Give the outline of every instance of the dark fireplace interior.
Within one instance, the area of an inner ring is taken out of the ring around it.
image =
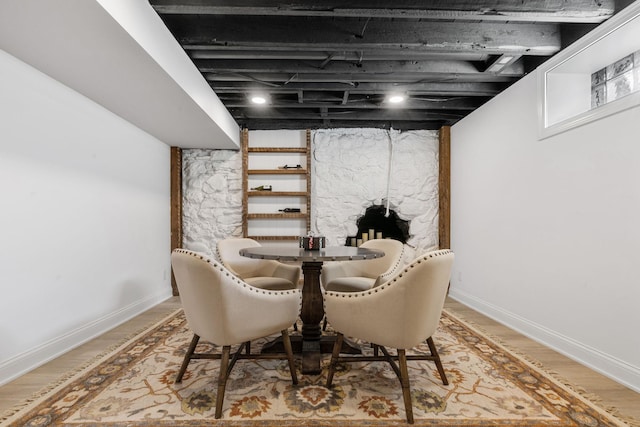
[[[389,210],[389,217],[385,217],[386,207],[382,205],[372,205],[366,209],[365,214],[356,221],[358,228],[358,232],[356,236],[348,236],[346,240],[346,246],[352,245],[352,239],[362,239],[362,233],[368,233],[372,229],[378,233],[382,232],[382,238],[391,238],[406,243],[409,237],[409,221],[403,220],[399,217],[395,211]],[[375,238],[374,236],[369,236],[369,240]]]

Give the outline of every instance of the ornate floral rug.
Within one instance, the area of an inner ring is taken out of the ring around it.
[[[296,387],[291,384],[286,361],[239,361],[228,381],[222,419],[213,418],[219,362],[215,360],[193,360],[181,384],[174,384],[174,379],[191,338],[182,311],[178,311],[139,334],[18,407],[0,416],[0,425],[31,426],[177,426],[213,425],[218,426],[373,426],[406,425],[400,382],[386,363],[374,362],[345,364],[334,378],[332,390],[324,388],[326,372],[317,376],[299,375],[300,382]],[[622,426],[638,425],[630,419],[626,422],[600,407],[537,365],[514,353],[453,314],[445,311],[435,338],[450,384],[444,387],[432,362],[408,362],[416,426]],[[210,351],[212,344],[200,343],[198,351]],[[429,352],[426,345],[416,352]],[[261,343],[255,342],[251,348],[258,349]],[[325,369],[329,359],[328,354],[324,361]],[[371,351],[364,344],[363,351]]]

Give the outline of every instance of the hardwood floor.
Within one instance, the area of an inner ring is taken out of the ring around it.
[[[539,361],[548,369],[557,372],[559,376],[599,397],[605,407],[616,407],[622,415],[631,416],[640,420],[640,394],[633,391],[533,341],[471,309],[449,298],[444,306],[478,326],[489,334],[497,337],[509,346],[527,354],[533,359]],[[79,347],[0,388],[0,413],[28,398],[51,382],[57,380],[65,373],[85,363],[111,346],[119,343],[145,326],[156,322],[180,306],[179,298],[174,297],[109,332]]]
[[[67,372],[86,363],[110,347],[121,343],[131,335],[147,326],[159,321],[174,310],[180,307],[180,301],[178,297],[174,297],[141,314],[97,338],[74,349],[54,360],[45,364],[9,383],[0,388],[0,414],[31,396],[50,383],[57,380]]]
[[[633,417],[640,421],[640,394],[536,342],[500,324],[464,305],[448,298],[445,307],[458,314],[464,319],[478,326],[487,333],[498,338],[509,347],[527,355],[531,358],[541,363],[546,369],[556,373],[562,378],[575,386],[580,387],[586,391],[599,397],[604,407],[616,407],[620,414]]]

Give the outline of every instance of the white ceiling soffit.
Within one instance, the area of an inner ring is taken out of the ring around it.
[[[96,102],[169,145],[186,148],[237,149],[239,145],[239,127],[147,2],[143,0],[102,0],[104,7],[95,0],[1,0],[0,5],[0,48]]]

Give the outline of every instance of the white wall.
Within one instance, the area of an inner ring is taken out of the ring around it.
[[[640,294],[638,262],[640,251],[640,107],[634,108],[541,141],[537,139],[537,95],[536,73],[532,73],[455,125],[451,133],[451,245],[456,255],[450,296],[534,338],[640,392]]]
[[[183,150],[183,216],[182,220],[183,228],[183,247],[215,257],[217,242],[222,239],[233,236],[242,237],[242,153],[237,150],[210,150],[194,149],[192,150]]]
[[[418,253],[438,248],[438,131],[412,131],[402,132],[379,129],[327,129],[315,131],[313,137],[312,187],[313,231],[327,237],[327,243],[331,245],[343,245],[347,237],[356,235],[358,230],[356,222],[371,205],[386,205],[386,200],[390,201],[390,207],[402,219],[410,222],[408,245]],[[408,255],[412,260],[413,250]]]
[[[393,157],[390,150],[389,131],[378,129],[329,129],[312,131],[312,231],[327,237],[328,245],[343,245],[348,235],[355,235],[357,231],[356,221],[371,204],[381,204],[389,196],[390,206],[402,219],[410,221],[407,257],[411,260],[415,254],[438,247],[438,131],[392,132]],[[185,247],[214,256],[216,244],[222,238],[242,236],[242,161],[240,152],[228,150],[183,150],[183,241]],[[304,147],[306,143],[306,131],[294,130],[249,131],[249,145],[259,147]],[[295,222],[276,220],[254,220],[249,223],[249,235],[301,235],[306,233],[306,221]],[[258,155],[254,153],[248,160],[250,169],[273,169],[285,164],[306,164],[306,156],[298,154]],[[274,189],[288,191],[306,191],[306,180],[297,178],[254,175],[249,178],[248,188],[271,183]],[[304,207],[298,198],[276,197],[249,201],[249,213],[275,212],[284,207]],[[387,190],[390,159],[392,165],[388,195]],[[264,241],[263,245],[275,245],[273,241]],[[293,245],[292,240],[280,244]]]
[[[171,296],[169,276],[170,232],[169,147],[91,101],[0,50],[0,191],[2,202],[0,213],[0,295],[0,385]]]

